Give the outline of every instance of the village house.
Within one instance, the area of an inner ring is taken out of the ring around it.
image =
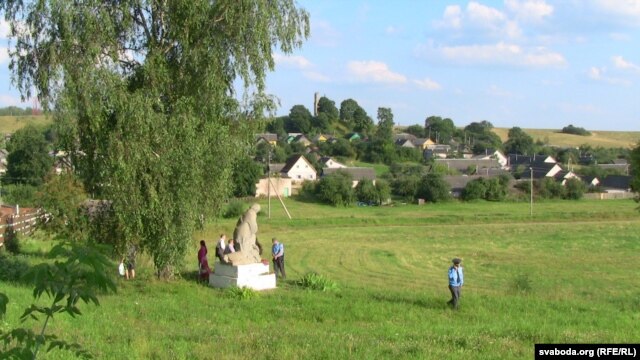
[[[376,177],[374,168],[360,167],[346,167],[344,168],[327,168],[323,169],[322,177],[327,176],[335,173],[339,171],[346,173],[350,175],[352,180],[352,187],[355,187],[360,181],[365,180],[371,180],[375,185]]]
[[[347,166],[337,161],[330,157],[321,157],[319,160],[320,164],[325,168],[346,168]]]

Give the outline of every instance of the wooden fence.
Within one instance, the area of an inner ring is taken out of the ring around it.
[[[610,193],[588,193],[584,194],[584,198],[587,199],[612,200],[615,199],[630,199],[634,198],[638,195],[637,194],[632,192],[614,192]]]
[[[40,209],[32,208],[25,208],[19,209],[2,206],[2,214],[0,217],[0,246],[3,246],[6,239],[14,234],[28,235],[35,231],[38,221],[44,214]]]

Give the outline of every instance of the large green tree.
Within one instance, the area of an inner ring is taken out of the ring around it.
[[[335,104],[336,103],[323,95],[318,102],[318,115],[325,114],[329,122],[332,123],[338,121],[340,117],[340,113]]]
[[[308,134],[311,129],[312,123],[312,116],[309,110],[303,105],[294,105],[290,110],[289,116],[290,128],[291,132],[298,132]]]
[[[117,224],[119,247],[135,242],[151,254],[159,275],[169,274],[172,266],[181,262],[190,244],[192,232],[200,216],[219,212],[221,205],[233,189],[231,175],[234,162],[249,152],[255,125],[275,103],[265,92],[266,73],[274,69],[273,50],[291,53],[309,34],[308,14],[295,6],[294,0],[245,0],[223,1],[197,0],[131,0],[115,1],[93,0],[2,0],[0,10],[11,25],[10,35],[14,40],[10,66],[15,84],[25,98],[34,90],[44,108],[54,108],[61,140],[76,158],[77,168],[88,192],[111,201],[111,224]]]
[[[454,137],[456,132],[456,127],[453,121],[449,118],[442,118],[438,116],[430,116],[425,119],[425,133],[429,138],[438,143],[448,144]]]
[[[521,154],[530,155],[534,154],[534,141],[532,137],[526,133],[519,127],[512,127],[508,132],[508,140],[504,144],[504,149],[506,153],[511,154]]]
[[[30,125],[17,131],[12,137],[7,146],[8,153],[7,160],[7,171],[4,178],[5,182],[11,184],[23,184],[37,186],[42,184],[47,173],[51,171],[53,163],[52,157],[48,154],[49,148],[44,133],[34,126]]]

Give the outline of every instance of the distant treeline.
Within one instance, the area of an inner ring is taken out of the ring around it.
[[[13,106],[8,106],[10,107],[6,107],[0,108],[0,116],[21,116],[36,115],[40,114],[40,110],[36,109],[35,113],[34,110],[30,107],[24,108],[24,109],[19,107]]]

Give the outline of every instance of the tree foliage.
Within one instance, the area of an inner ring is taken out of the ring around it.
[[[493,125],[488,121],[484,120],[480,122],[473,122],[465,127],[464,130],[466,136],[471,138],[473,144],[472,149],[475,154],[484,153],[488,149],[500,149],[502,145],[500,137],[492,131]]]
[[[11,37],[16,40],[10,63],[16,86],[24,97],[30,97],[33,88],[44,108],[56,108],[55,117],[64,149],[76,155],[74,162],[88,192],[112,202],[112,214],[120,232],[119,244],[137,243],[152,255],[156,268],[166,275],[169,268],[183,259],[199,216],[218,213],[224,200],[232,191],[231,173],[236,160],[247,154],[255,128],[265,111],[273,109],[274,100],[265,93],[266,74],[275,67],[272,51],[277,48],[284,53],[291,53],[309,34],[308,14],[295,6],[294,0],[228,1],[184,0],[165,1],[139,0],[107,2],[96,0],[73,2],[62,0],[25,1],[21,0],[3,0],[0,6],[11,26]],[[243,83],[242,102],[236,100],[236,83]]]
[[[45,176],[52,170],[53,162],[52,158],[49,154],[49,145],[46,140],[43,132],[33,125],[28,125],[14,133],[7,145],[8,154],[7,157],[7,170],[4,179],[5,183],[12,184],[23,184],[35,186],[41,185],[44,181]]]
[[[444,118],[437,116],[430,116],[425,119],[425,128],[424,126],[425,135],[429,137],[432,140],[438,143],[447,144],[453,139],[456,133],[456,128],[454,122],[449,118]]]
[[[504,149],[506,153],[511,154],[520,154],[533,155],[535,150],[533,138],[518,127],[512,127],[508,132],[508,140],[504,144]]]
[[[372,180],[364,179],[359,181],[355,188],[355,197],[357,201],[369,204],[378,203],[379,196],[378,196],[376,188]]]
[[[429,173],[421,178],[416,193],[416,197],[424,199],[429,202],[440,202],[450,200],[450,188],[441,175],[434,173]]]
[[[590,136],[592,132],[590,132],[585,129],[581,127],[577,127],[572,125],[568,125],[568,126],[562,128],[561,132],[563,133],[584,136]]]
[[[352,186],[352,177],[347,173],[342,171],[338,171],[330,175],[322,177],[315,187],[316,193],[316,197],[321,201],[336,206],[348,206],[353,203],[355,196]]]
[[[308,134],[311,129],[312,123],[312,116],[309,110],[303,105],[294,105],[291,109],[289,115],[289,119],[290,125],[287,129],[291,132],[298,132]]]
[[[235,185],[234,192],[234,197],[240,197],[255,196],[256,190],[256,185],[263,173],[263,166],[247,156],[237,162],[234,168],[233,177],[233,181]]]
[[[334,123],[340,119],[340,113],[335,104],[336,103],[323,95],[318,101],[318,115],[325,114],[327,118],[330,123]]]
[[[86,210],[83,205],[87,197],[81,182],[73,173],[64,173],[59,175],[50,174],[47,179],[41,190],[37,194],[37,201],[39,206],[43,208],[46,213],[50,215],[50,219],[44,224],[45,229],[61,235],[71,240],[79,240],[83,239],[84,235],[86,216]]]
[[[44,321],[37,334],[32,327],[26,328],[17,328],[10,330],[0,329],[0,341],[3,351],[0,355],[1,358],[16,359],[36,359],[39,350],[47,345],[46,352],[56,348],[73,352],[77,357],[92,358],[91,353],[76,343],[70,343],[46,332],[50,320],[57,316],[65,313],[74,318],[82,314],[79,308],[80,303],[99,305],[98,293],[116,292],[115,284],[110,275],[113,264],[94,247],[82,247],[66,244],[58,244],[49,252],[49,257],[56,259],[53,263],[45,262],[32,267],[24,276],[27,281],[34,284],[33,294],[34,304],[25,309],[21,317],[22,321],[32,320],[39,321],[44,316]],[[4,294],[0,292],[0,319],[5,315],[9,298]],[[49,305],[41,305],[41,300],[49,300]]]

